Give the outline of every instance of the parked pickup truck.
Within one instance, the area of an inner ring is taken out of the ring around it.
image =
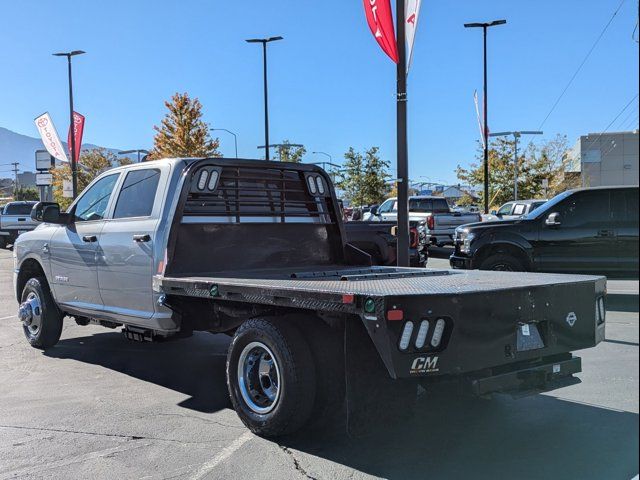
[[[453,245],[453,236],[457,227],[469,223],[481,221],[480,215],[475,213],[468,213],[452,212],[445,198],[433,196],[411,196],[409,200],[409,218],[416,221],[425,220],[427,228],[427,237],[430,244],[438,246]],[[389,198],[374,213],[371,221],[392,221],[397,222],[397,198]]]
[[[397,222],[381,222],[351,221],[344,223],[347,242],[370,255],[374,265],[392,266],[397,264],[397,237],[395,233]],[[426,221],[410,221],[410,267],[425,267],[428,260],[428,244],[426,236]]]
[[[455,252],[450,258],[450,265],[454,268],[491,270],[594,274],[616,277],[638,277],[639,253],[638,186],[633,186],[587,188],[565,191],[520,219],[477,223],[463,226],[456,230]]]
[[[522,218],[541,206],[549,200],[546,199],[523,200],[508,202],[501,206],[497,211],[495,210],[486,215],[482,215],[482,221],[508,220],[513,220],[518,218]]]
[[[95,179],[63,214],[57,204],[38,203],[31,215],[43,225],[19,237],[15,245],[15,289],[25,336],[32,346],[43,349],[53,347],[61,336],[63,317],[69,316],[82,326],[90,323],[122,328],[127,339],[142,341],[177,338],[199,330],[233,336],[227,355],[227,384],[232,403],[242,421],[257,435],[276,436],[294,432],[312,421],[321,421],[344,405],[350,416],[378,403],[389,413],[400,398],[414,399],[419,382],[431,389],[444,380],[460,382],[460,388],[477,395],[542,391],[580,381],[572,375],[581,371],[581,360],[570,352],[598,345],[605,336],[605,281],[603,277],[372,267],[370,256],[347,243],[331,179],[323,170],[312,165],[215,158],[162,160],[110,169]]]
[[[6,248],[7,245],[12,244],[20,234],[35,228],[37,224],[31,219],[30,215],[32,208],[37,202],[23,201],[9,202],[0,209],[0,248]]]

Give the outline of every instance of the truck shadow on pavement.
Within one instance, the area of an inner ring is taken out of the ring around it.
[[[515,478],[520,479],[561,478],[599,479],[606,478],[631,478],[638,473],[638,415],[541,395],[518,400],[502,397],[486,400],[463,398],[442,393],[429,392],[418,399],[415,415],[399,423],[372,418],[368,434],[357,437],[347,435],[344,421],[335,421],[321,431],[308,431],[274,442],[291,454],[310,478],[347,477],[351,468],[370,475],[392,479],[457,478]],[[129,342],[119,333],[110,332],[61,340],[56,347],[47,351],[45,355],[98,365],[192,396],[179,405],[186,408],[208,413],[230,407],[225,380],[225,356],[229,339],[221,335],[197,334],[190,338],[172,342],[151,344]],[[325,460],[333,462],[328,471]]]
[[[230,339],[223,335],[214,335],[203,333],[195,333],[191,338],[157,343],[142,343],[127,341],[120,332],[106,332],[84,337],[61,339],[55,347],[46,351],[45,355],[52,357],[70,359],[97,365],[192,396],[180,404],[182,407],[206,413],[211,413],[231,406],[226,385],[225,367],[227,349]]]

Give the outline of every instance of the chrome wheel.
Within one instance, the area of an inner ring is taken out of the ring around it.
[[[37,336],[42,324],[42,311],[40,298],[36,293],[32,291],[28,295],[25,301],[19,306],[18,317],[31,336]]]
[[[276,406],[280,396],[281,378],[278,363],[270,349],[261,342],[251,342],[244,348],[239,358],[237,371],[238,383],[243,400],[252,411],[258,414],[266,414],[272,411]]]

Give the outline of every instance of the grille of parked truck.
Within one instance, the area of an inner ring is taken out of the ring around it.
[[[177,338],[199,331],[232,335],[227,360],[227,387],[235,410],[246,425],[258,435],[275,436],[291,433],[347,407],[350,420],[373,402],[392,412],[399,401],[411,402],[420,383],[434,389],[443,381],[458,382],[462,391],[480,396],[496,392],[520,394],[544,391],[577,382],[582,362],[570,352],[595,346],[605,338],[605,279],[601,277],[419,269],[371,266],[371,256],[348,244],[331,180],[323,170],[311,165],[228,159],[172,159],[111,169],[94,180],[64,214],[55,203],[38,203],[31,215],[43,225],[19,237],[15,245],[15,289],[25,336],[33,347],[47,349],[59,340],[65,315],[81,325],[92,324],[122,328],[128,339],[142,341]]]
[[[459,227],[456,232],[455,252],[450,259],[451,266],[455,268],[492,270],[595,274],[613,277],[638,277],[638,234],[639,230],[638,209],[638,186],[633,187],[601,187],[580,189],[564,192],[519,219],[478,223]]]
[[[4,248],[8,245],[13,244],[18,236],[23,233],[31,230],[35,228],[37,224],[31,219],[30,215],[32,208],[37,202],[29,201],[16,201],[7,204],[0,208],[0,248]]]

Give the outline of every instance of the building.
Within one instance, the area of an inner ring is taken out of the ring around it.
[[[28,171],[30,172],[26,172],[18,173],[17,178],[18,176],[18,185],[23,188],[36,188],[36,173]]]
[[[471,188],[459,185],[446,187],[442,191],[441,195],[446,198],[449,204],[454,205],[463,197],[468,196],[472,198],[474,202],[480,201],[479,200],[475,192]]]
[[[582,187],[628,185],[637,185],[639,176],[639,130],[626,132],[602,133],[591,133],[585,136],[581,136],[574,147],[569,153],[570,160],[567,173],[580,173]]]

